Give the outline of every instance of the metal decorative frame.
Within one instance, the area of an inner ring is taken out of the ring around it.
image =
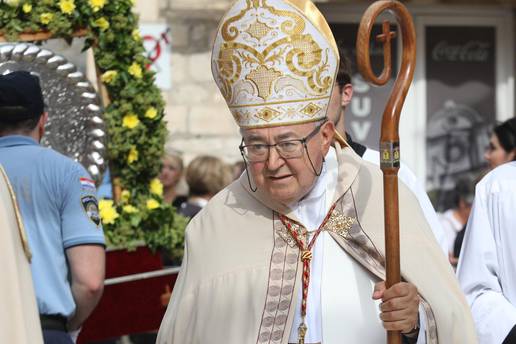
[[[47,123],[41,144],[50,147],[82,164],[88,171],[98,185],[107,166],[106,155],[106,136],[101,99],[97,94],[93,86],[81,72],[63,56],[57,55],[51,51],[32,44],[22,43],[0,44],[0,74],[5,74],[13,71],[24,70],[31,72],[39,77],[49,119]]]

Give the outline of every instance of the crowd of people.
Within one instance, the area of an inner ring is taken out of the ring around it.
[[[484,158],[490,171],[475,184],[467,179],[456,183],[452,209],[437,215],[421,183],[403,162],[399,171],[399,209],[401,281],[386,286],[386,255],[384,245],[383,193],[379,152],[354,141],[345,128],[345,111],[353,96],[350,61],[340,53],[324,17],[310,1],[303,7],[284,0],[265,2],[237,0],[223,17],[213,44],[212,61],[214,78],[242,134],[240,149],[243,160],[232,165],[215,156],[199,155],[185,165],[180,152],[169,150],[163,157],[159,178],[163,186],[163,199],[190,220],[185,235],[185,256],[157,337],[159,344],[214,343],[326,343],[385,343],[387,331],[398,331],[403,343],[516,344],[516,116],[494,127]],[[0,77],[0,212],[2,259],[10,276],[1,283],[4,310],[0,315],[0,342],[62,344],[75,343],[83,325],[102,295],[105,265],[105,243],[94,183],[83,166],[40,144],[48,118],[38,77],[20,70]],[[277,42],[273,58],[259,53],[266,44],[248,32],[258,13]],[[300,49],[290,53],[290,44]]]

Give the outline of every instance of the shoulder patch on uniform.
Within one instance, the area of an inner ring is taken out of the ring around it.
[[[79,180],[80,180],[80,183],[83,189],[91,189],[95,190],[95,182],[92,180],[88,178],[81,177]]]
[[[81,198],[81,203],[88,217],[96,226],[100,225],[101,220],[99,212],[98,203],[96,197],[89,195]]]

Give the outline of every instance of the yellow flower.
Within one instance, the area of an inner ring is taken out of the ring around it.
[[[126,205],[124,206],[123,207],[123,212],[131,214],[134,213],[138,212],[138,209],[135,207],[131,205]]]
[[[117,71],[113,70],[109,70],[102,74],[101,79],[103,83],[109,84],[115,80],[117,76]]]
[[[74,0],[60,0],[59,5],[62,12],[66,14],[71,14],[75,9],[75,7]]]
[[[103,224],[113,224],[118,217],[120,216],[113,205],[113,201],[111,200],[100,200],[99,203],[99,209],[100,215],[102,219]]]
[[[146,203],[147,209],[152,210],[160,207],[160,203],[154,199],[152,198],[150,199],[148,199]]]
[[[134,29],[132,32],[132,38],[136,41],[140,41],[141,39],[140,31],[138,29]]]
[[[94,24],[102,30],[100,31],[104,31],[108,29],[110,25],[108,21],[104,18],[106,17],[102,17],[96,20],[95,20]]]
[[[150,182],[150,192],[156,195],[161,196],[163,195],[163,186],[159,179],[155,178]]]
[[[127,128],[132,129],[136,127],[140,122],[137,116],[138,115],[132,114],[134,113],[129,113],[123,117],[123,126]]]
[[[30,13],[32,10],[32,5],[28,3],[25,3],[22,7],[23,12],[26,13]]]
[[[121,198],[122,202],[127,202],[130,198],[130,192],[127,190],[123,190],[121,193]]]
[[[96,12],[103,8],[107,0],[89,0],[90,7],[92,7],[93,11]]]
[[[132,146],[128,155],[128,156],[127,160],[130,165],[133,162],[138,160],[138,152],[135,146]]]
[[[48,12],[47,12],[40,14],[40,22],[46,25],[47,24],[48,24],[52,21],[53,17],[53,14]]]
[[[134,62],[133,62],[129,68],[128,70],[129,74],[133,75],[134,77],[138,79],[142,77],[142,69],[140,65],[138,63]]]
[[[157,115],[157,109],[153,107],[149,107],[151,108],[148,108],[145,114],[145,117],[150,119],[154,119]]]

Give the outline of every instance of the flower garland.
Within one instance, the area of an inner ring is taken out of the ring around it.
[[[163,118],[164,103],[160,91],[154,84],[154,73],[145,68],[149,63],[144,54],[143,42],[138,30],[138,18],[132,11],[134,0],[2,0],[0,4],[0,33],[10,41],[15,41],[21,33],[51,32],[53,38],[72,39],[73,33],[81,29],[88,29],[84,50],[92,46],[101,79],[108,91],[111,103],[104,111],[108,135],[108,156],[112,175],[119,177],[122,193],[121,201],[116,204],[111,200],[100,200],[99,207],[107,240],[110,245],[130,249],[143,241],[152,249],[165,248],[172,252],[172,258],[181,259],[186,219],[176,214],[171,206],[162,201],[163,188],[156,176],[159,172],[161,159],[167,132]]]

